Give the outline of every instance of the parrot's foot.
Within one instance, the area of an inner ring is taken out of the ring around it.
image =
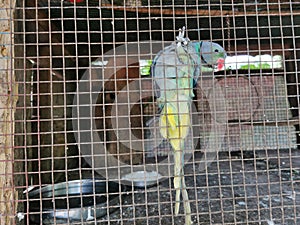
[[[183,37],[185,36],[185,26],[183,26],[182,29],[179,29],[179,33],[177,37],[176,38],[177,46],[180,47],[182,45],[186,46],[190,41],[189,38],[185,37],[187,38]]]

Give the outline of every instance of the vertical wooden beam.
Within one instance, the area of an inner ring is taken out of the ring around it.
[[[26,68],[31,68],[32,64],[24,57],[25,52],[24,51],[25,46],[24,39],[24,24],[22,20],[24,14],[24,10],[23,0],[18,0],[16,4],[14,27],[15,31],[14,38],[14,71],[15,81],[18,85],[18,101],[16,107],[14,125],[15,132],[14,139],[14,186],[17,192],[18,196],[23,196],[24,189],[21,187],[27,187],[31,184],[29,179],[25,179],[28,174],[28,170],[31,166],[30,161],[26,161],[28,158],[28,154],[26,154],[26,150],[27,146],[31,146],[31,127],[29,122],[32,114],[30,106],[31,82],[30,84],[32,71]],[[26,213],[26,208],[24,202],[20,201],[19,202],[15,209],[18,212],[22,212]],[[15,224],[22,225],[26,222],[20,218],[21,219],[16,219]]]
[[[14,58],[13,49],[14,44],[13,33],[13,20],[15,1],[13,0],[4,0],[0,2],[0,56],[0,135],[0,224],[14,224],[15,211],[16,207],[16,199],[17,197],[15,193],[13,178],[13,164],[14,156],[13,152],[14,122],[14,114],[17,98],[17,85],[15,84],[15,80],[13,66],[13,56]]]

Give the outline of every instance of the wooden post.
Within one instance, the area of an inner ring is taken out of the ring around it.
[[[4,0],[0,2],[0,56],[0,135],[0,225],[9,224],[14,224],[17,194],[15,194],[13,178],[13,164],[14,156],[13,152],[14,136],[14,114],[17,98],[17,85],[15,84],[15,80],[13,68],[13,48],[14,44],[13,33],[13,20],[15,1],[13,0]]]

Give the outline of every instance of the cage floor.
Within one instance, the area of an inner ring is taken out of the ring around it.
[[[192,208],[192,216],[194,224],[266,224],[295,225],[300,223],[299,217],[300,211],[300,153],[296,150],[274,150],[262,151],[260,150],[255,152],[231,153],[222,152],[217,156],[217,160],[210,164],[206,171],[196,172],[198,168],[197,163],[190,162],[185,166],[186,180]],[[184,224],[183,208],[182,205],[180,211],[181,215],[177,216],[173,215],[174,197],[175,191],[169,192],[172,183],[172,179],[166,179],[158,186],[145,189],[131,189],[127,191],[128,194],[122,195],[122,204],[119,209],[109,215],[99,220],[97,224],[147,224],[151,225],[164,224]],[[193,160],[197,162],[198,157]]]

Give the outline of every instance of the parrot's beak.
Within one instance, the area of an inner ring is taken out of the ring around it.
[[[217,60],[217,64],[215,65],[215,69],[218,71],[223,70],[225,65],[225,59],[224,58],[220,58]]]

